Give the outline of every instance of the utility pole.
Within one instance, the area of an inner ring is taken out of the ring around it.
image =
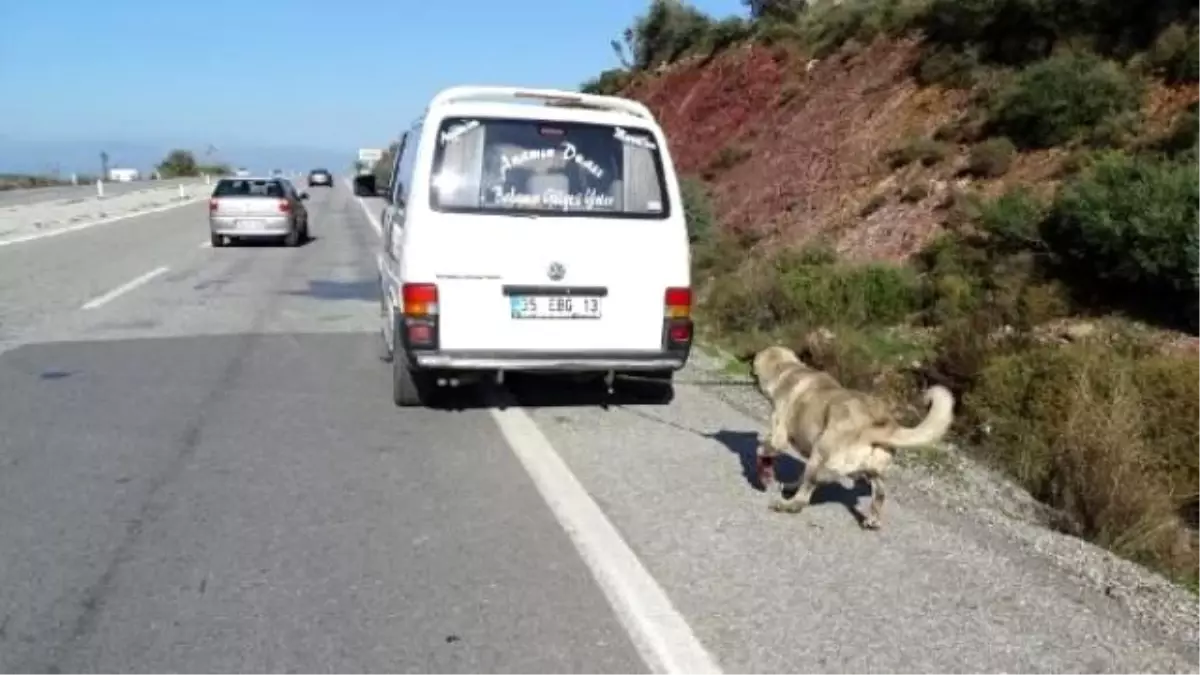
[[[101,173],[100,180],[106,180],[108,176],[108,168],[109,156],[107,152],[101,151],[100,155],[101,169]]]

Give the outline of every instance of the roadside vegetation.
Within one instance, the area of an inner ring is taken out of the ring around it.
[[[960,399],[956,439],[979,458],[1007,472],[1058,515],[1051,525],[1145,564],[1195,590],[1198,564],[1197,515],[1200,379],[1196,349],[1198,278],[1197,7],[1186,3],[1107,0],[847,0],[837,4],[760,0],[747,2],[751,18],[714,19],[681,2],[654,2],[612,46],[623,64],[582,85],[586,92],[621,94],[683,63],[702,66],[728,49],[752,43],[783,51],[797,64],[858,52],[873,41],[918,38],[922,49],[907,78],[917,86],[941,92],[964,92],[965,110],[932,133],[881,139],[880,169],[903,179],[896,198],[875,194],[862,205],[861,219],[891,200],[910,205],[936,200],[940,233],[903,262],[847,262],[831,242],[805,241],[802,245],[727,226],[710,196],[725,169],[746,160],[746,148],[730,148],[725,159],[684,178],[684,194],[692,239],[702,336],[744,359],[771,340],[794,345],[849,386],[889,388],[905,400],[932,381],[949,385]],[[1049,179],[1025,180],[1013,167],[1047,157],[1057,162]],[[937,193],[912,176],[952,165],[953,185]],[[1179,93],[1191,99],[1166,124],[1146,111]]]
[[[0,173],[0,191],[65,185],[69,185],[71,181],[54,176],[7,173]]]
[[[234,171],[226,164],[205,164],[198,162],[195,156],[191,151],[183,149],[173,149],[156,165],[155,170],[161,178],[197,177],[206,175],[215,176],[231,175]]]

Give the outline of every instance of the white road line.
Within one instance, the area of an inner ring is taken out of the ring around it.
[[[722,673],[721,669],[699,640],[667,595],[561,458],[533,420],[522,409],[490,407],[490,412],[506,441],[523,466],[562,527],[570,537],[650,669],[656,673]]]
[[[521,408],[492,406],[489,410],[505,440],[532,479],[542,497],[579,552],[646,664],[654,673],[723,673],[716,661],[699,640],[667,595],[559,455],[531,417]],[[382,227],[364,200],[356,197],[367,221],[380,234]]]
[[[104,219],[86,222],[46,231],[4,240],[0,240],[0,247],[23,243],[57,236],[119,221],[157,213],[193,204],[207,197],[198,197],[185,201],[172,203],[163,206]]]
[[[368,222],[375,230],[378,235],[382,236],[382,227],[378,220],[370,211],[369,207],[361,197],[355,196],[355,198],[363,212]],[[348,180],[343,183],[353,195],[353,184]]]
[[[81,309],[86,310],[94,309],[104,305],[122,295],[143,285],[157,277],[169,271],[169,267],[162,266],[138,277],[108,292],[89,301],[83,305]]]

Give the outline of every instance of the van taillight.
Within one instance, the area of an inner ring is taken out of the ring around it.
[[[407,283],[402,285],[401,296],[401,305],[403,309],[403,314],[410,317],[419,316],[436,316],[438,312],[438,292],[436,284],[420,283]]]
[[[216,213],[219,209],[219,200],[212,197],[209,201],[208,205],[210,213]]]
[[[687,287],[673,287],[667,289],[665,293],[664,308],[664,315],[668,318],[690,318],[692,299],[691,289]]]
[[[290,212],[291,208],[290,203],[284,199],[280,199],[278,205],[278,210],[282,213],[286,213]]]

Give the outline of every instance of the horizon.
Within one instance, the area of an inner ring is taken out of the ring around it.
[[[175,147],[197,151],[211,145],[231,153],[352,156],[358,147],[383,147],[416,117],[436,90],[458,84],[508,84],[573,90],[603,70],[620,65],[609,44],[649,6],[648,0],[614,0],[591,4],[570,4],[555,0],[523,0],[517,10],[469,0],[448,17],[429,6],[379,6],[366,13],[330,11],[328,3],[304,0],[249,5],[231,0],[216,0],[200,5],[127,0],[119,4],[87,5],[50,1],[7,5],[0,11],[10,32],[0,49],[0,79],[10,103],[0,114],[0,172],[32,160],[27,153],[50,152],[50,146],[87,145]],[[699,0],[689,3],[711,16],[747,15],[741,0]],[[261,64],[281,64],[281,72],[264,71]],[[62,164],[66,158],[39,158],[43,164]],[[376,27],[395,26],[393,39]],[[190,33],[207,35],[201,39],[179,37]],[[13,150],[21,145],[47,149]]]

